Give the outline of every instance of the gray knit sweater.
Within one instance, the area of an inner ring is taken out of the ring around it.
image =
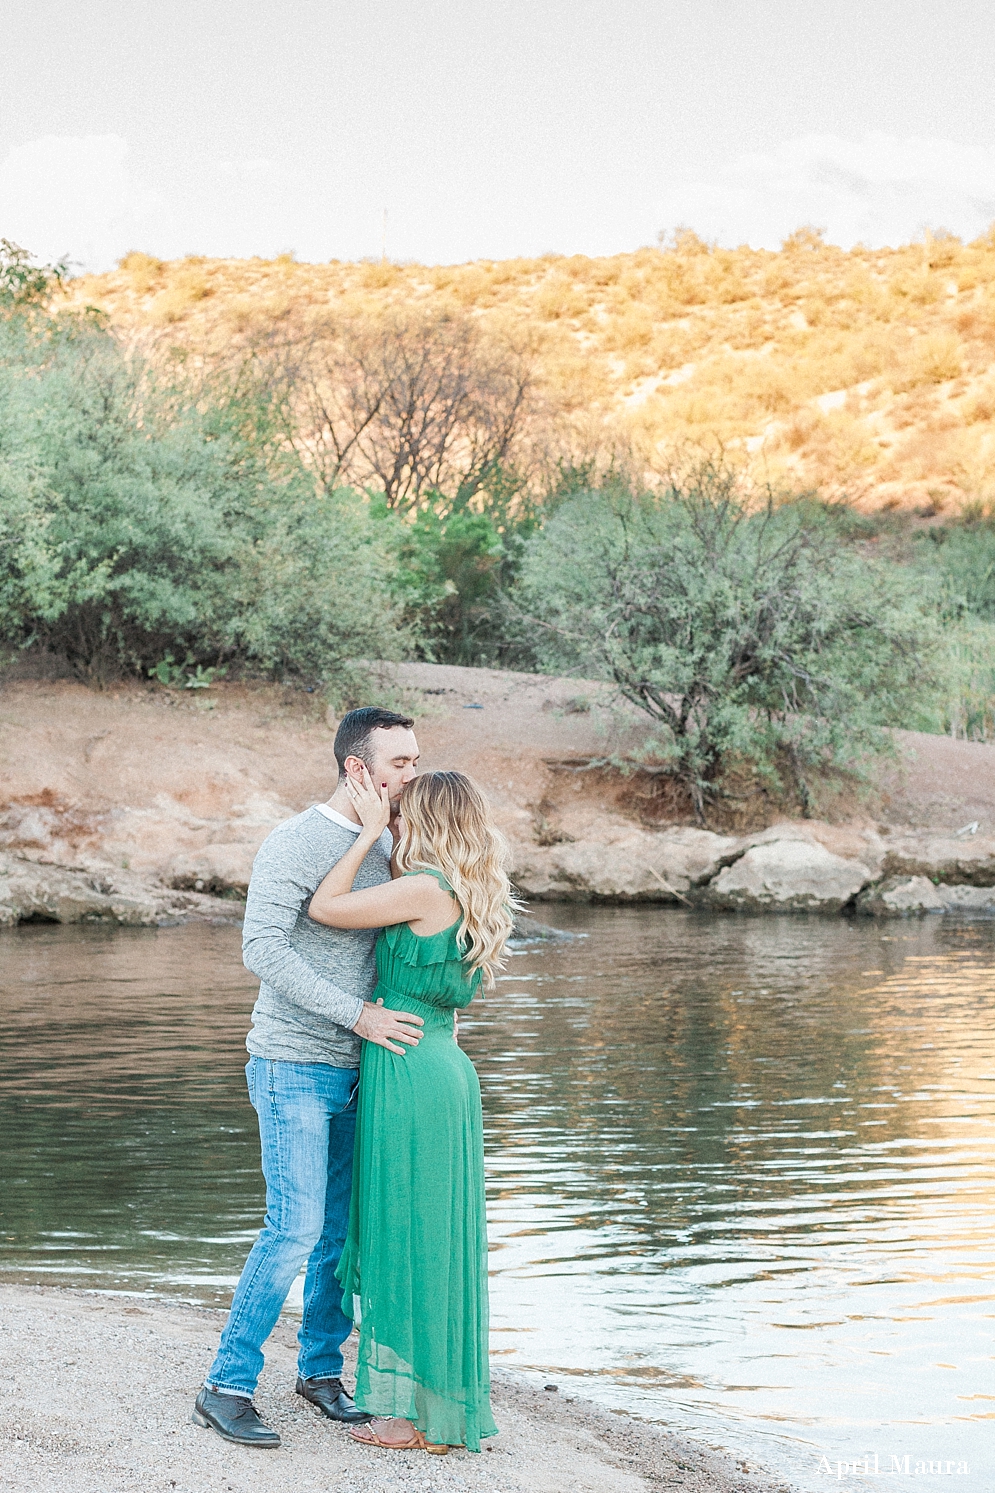
[[[379,929],[339,930],[313,922],[307,915],[311,897],[329,870],[351,846],[360,829],[323,806],[315,806],[274,829],[263,843],[254,861],[243,928],[244,965],[262,981],[246,1043],[249,1052],[260,1057],[299,1063],[321,1063],[339,1067],[358,1067],[361,1040],[351,1029],[376,986],[375,944]],[[391,835],[388,830],[367,854],[353,883],[356,891],[390,881]]]

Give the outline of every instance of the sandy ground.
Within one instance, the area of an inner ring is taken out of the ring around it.
[[[646,1424],[558,1392],[546,1392],[501,1369],[496,1376],[494,1407],[501,1433],[478,1455],[452,1450],[446,1458],[361,1447],[294,1394],[296,1350],[293,1323],[280,1322],[267,1348],[267,1362],[255,1403],[284,1439],[279,1451],[252,1451],[232,1446],[188,1421],[192,1403],[215,1348],[223,1312],[50,1288],[8,1286],[0,1288],[4,1329],[0,1342],[0,1374],[4,1408],[0,1430],[0,1486],[16,1493],[333,1493],[622,1493],[675,1489],[696,1493],[788,1493],[787,1485],[742,1461],[721,1458]]]

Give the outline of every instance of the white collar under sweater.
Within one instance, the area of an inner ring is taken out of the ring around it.
[[[318,811],[334,823],[347,829],[357,835],[362,831],[362,824],[353,822],[337,811],[331,808],[326,804],[322,803],[312,806]]]

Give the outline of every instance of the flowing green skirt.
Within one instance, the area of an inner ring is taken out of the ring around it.
[[[453,1039],[453,1013],[379,987],[376,993],[390,1009],[405,1009],[425,1019],[421,1042],[400,1057],[375,1044],[363,1044],[354,1173],[348,1236],[338,1270],[345,1312],[359,1321],[356,1404],[374,1415],[408,1417],[430,1441],[480,1450],[480,1438],[496,1434],[489,1401],[487,1246],[480,1091],[476,1071]]]

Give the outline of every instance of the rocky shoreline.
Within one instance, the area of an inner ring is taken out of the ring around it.
[[[832,826],[791,822],[739,839],[685,827],[633,834],[611,843],[575,841],[541,851],[520,848],[514,870],[515,883],[528,902],[642,903],[691,907],[715,912],[848,914],[883,918],[945,913],[995,917],[995,839],[903,835],[888,839],[867,832],[842,855],[824,842],[840,842],[840,832]],[[224,877],[206,855],[192,889],[193,872],[176,878],[171,885],[113,867],[58,865],[9,853],[0,856],[0,927],[35,922],[161,926],[192,920],[239,922],[252,859],[248,847]],[[222,896],[195,889],[198,883],[226,893]]]
[[[371,678],[371,697],[388,697],[415,716],[425,767],[460,767],[481,782],[512,848],[514,881],[527,901],[675,905],[726,913],[804,913],[889,917],[935,914],[995,916],[995,746],[899,732],[899,754],[873,794],[838,822],[784,819],[744,832],[720,833],[656,819],[656,802],[637,781],[564,767],[639,752],[647,727],[637,713],[613,710],[583,681],[427,664],[404,664]],[[218,687],[208,699],[140,684],[101,694],[67,682],[21,681],[0,687],[0,927],[33,921],[151,926],[192,919],[238,920],[256,850],[272,827],[331,793],[336,779],[331,749],[335,719],[305,692],[248,686]]]
[[[720,912],[800,912],[888,917],[941,912],[995,914],[995,838],[974,834],[939,836],[928,832],[884,836],[877,830],[858,830],[807,821],[780,823],[751,836],[731,837],[687,827],[673,827],[657,833],[638,832],[611,843],[575,842],[524,854],[515,869],[515,880],[527,897],[544,901],[644,902],[681,904]]]
[[[57,866],[4,854],[0,859],[0,928],[37,922],[65,924],[100,923],[124,926],[162,926],[191,920],[241,921],[243,899],[225,899],[167,888],[120,871]]]

